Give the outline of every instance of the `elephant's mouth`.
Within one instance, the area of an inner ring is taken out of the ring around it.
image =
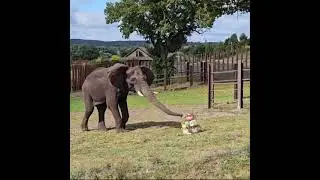
[[[133,84],[129,84],[129,91],[134,92],[136,92],[136,90]]]

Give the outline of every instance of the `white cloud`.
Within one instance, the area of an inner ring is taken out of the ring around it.
[[[213,28],[204,33],[200,35],[196,33],[192,33],[194,34],[188,39],[191,41],[202,41],[202,42],[206,40],[209,41],[222,41],[231,35],[231,34],[236,33],[239,35],[244,32],[247,36],[250,36],[250,14],[240,14],[239,13],[238,18],[236,14],[234,15],[226,15],[221,17],[214,22],[213,27]]]
[[[103,15],[100,13],[80,12],[76,11],[77,12],[73,12],[71,16],[73,20],[74,20],[72,25],[80,26],[83,27],[91,29],[104,28],[106,28],[114,26],[114,24],[108,25],[105,23],[105,19]]]

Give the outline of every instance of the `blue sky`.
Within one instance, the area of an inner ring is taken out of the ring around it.
[[[118,28],[116,23],[112,24],[105,24],[104,9],[106,2],[114,2],[118,0],[71,0],[70,23],[70,39],[86,39],[107,41],[128,40],[143,40],[143,38],[134,33],[127,39],[122,38],[122,35]],[[209,42],[223,41],[233,33],[237,33],[239,35],[244,32],[248,36],[250,36],[250,14],[248,13],[246,14],[239,14],[224,16],[221,17],[215,21],[212,28],[203,34],[200,35],[196,33],[189,37],[187,41],[198,42],[203,42],[206,40]]]

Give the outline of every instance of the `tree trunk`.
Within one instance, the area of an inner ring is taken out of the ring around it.
[[[164,62],[164,91],[168,90],[167,89],[167,56],[168,54],[166,48],[167,47],[161,46],[161,58]]]

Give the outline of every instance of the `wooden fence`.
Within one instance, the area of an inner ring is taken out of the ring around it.
[[[224,72],[226,73],[218,73],[214,76],[215,80],[224,81],[229,82],[234,79],[234,75],[226,72],[232,70],[240,59],[245,69],[250,69],[250,54],[249,50],[241,51],[237,50],[232,52],[220,52],[204,54],[193,56],[182,56],[175,59],[175,65],[176,73],[168,79],[169,85],[173,85],[180,84],[183,86],[193,86],[201,84],[208,84],[208,70],[209,64],[213,64],[215,72]],[[71,90],[76,91],[81,90],[81,86],[85,79],[88,74],[98,67],[108,67],[113,64],[109,62],[104,62],[99,64],[91,64],[85,63],[71,64]],[[153,83],[153,87],[156,86],[160,86],[164,85],[164,78],[157,78],[162,75],[155,74],[156,77]],[[244,72],[244,78],[249,78],[250,74],[248,72]],[[138,64],[136,63],[120,62],[132,66]],[[148,67],[152,68],[149,61]],[[137,62],[139,64],[144,65],[144,63]]]
[[[234,83],[233,97],[235,101],[236,99],[237,105],[237,109],[239,109],[243,108],[243,97],[244,99],[243,92],[243,82],[246,81],[250,81],[250,63],[247,58],[243,59],[243,54],[240,54],[240,58],[239,59],[237,54],[235,61],[232,62],[232,66],[230,66],[227,68],[219,68],[219,64],[217,67],[217,63],[219,63],[219,61],[215,61],[209,64],[207,73],[208,75],[208,109],[212,108],[214,103],[215,103],[215,85],[221,83],[230,83],[230,82]],[[221,79],[217,79],[216,76],[222,74],[229,74],[228,76],[233,78]]]
[[[113,63],[109,62],[103,62],[101,63],[92,64],[86,63],[77,63],[71,64],[71,89],[73,92],[76,91],[81,90],[82,85],[86,77],[95,69],[99,67],[109,67],[113,65]]]
[[[208,64],[214,64],[215,72],[226,72],[234,69],[235,64],[240,60],[243,62],[245,69],[250,69],[250,50],[236,50],[231,52],[218,52],[198,55],[194,56],[183,56],[175,59],[175,64],[176,72],[169,80],[170,84],[175,84],[177,83],[184,84],[187,82],[189,82],[188,86],[192,86],[202,84],[208,84]],[[224,80],[226,81],[234,79],[234,75],[229,73],[220,73],[215,75],[215,80]],[[250,78],[248,71],[244,71],[244,78]]]

